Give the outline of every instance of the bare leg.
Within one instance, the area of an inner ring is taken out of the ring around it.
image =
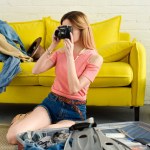
[[[9,129],[6,137],[8,142],[8,143],[12,144],[16,144],[17,142],[16,138],[17,134],[31,130],[32,131],[44,128],[51,124],[51,122],[48,114],[46,109],[40,106],[35,109],[28,115],[24,118],[18,121],[11,125]]]
[[[70,127],[75,124],[75,122],[70,120],[63,120],[61,121],[60,121],[55,124],[51,124],[45,128],[61,128]]]
[[[59,122],[55,124],[51,124],[51,122],[48,114],[45,108],[39,106],[27,115],[26,114],[25,118],[15,121],[10,127],[7,134],[7,139],[8,143],[13,144],[17,144],[17,142],[16,138],[17,134],[28,131],[34,131],[39,129],[50,128],[60,128],[69,127],[76,123],[75,122],[70,120],[65,120],[59,121]]]

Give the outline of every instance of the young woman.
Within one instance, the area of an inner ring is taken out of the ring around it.
[[[70,26],[74,29],[70,34],[70,39],[65,37],[64,42],[64,47],[57,50],[53,52],[54,49],[60,41],[54,34],[53,39],[51,44],[47,50],[40,58],[35,65],[33,69],[33,74],[38,74],[46,71],[54,67],[56,71],[56,77],[52,86],[51,91],[41,104],[38,105],[34,110],[24,117],[14,122],[10,127],[7,134],[7,138],[8,142],[12,144],[16,144],[16,135],[19,133],[24,132],[28,130],[36,130],[46,128],[50,128],[69,127],[75,123],[74,121],[78,121],[86,119],[86,98],[87,92],[91,82],[93,82],[103,62],[103,58],[99,55],[95,49],[94,41],[89,23],[85,14],[81,12],[77,11],[72,11],[67,13],[62,17],[61,22],[61,26],[68,25],[66,26]]]

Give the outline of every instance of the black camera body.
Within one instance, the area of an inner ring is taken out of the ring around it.
[[[65,39],[66,38],[70,39],[70,32],[72,32],[72,26],[69,26],[65,25],[63,26],[59,26],[57,30],[55,31],[54,35],[59,39]]]

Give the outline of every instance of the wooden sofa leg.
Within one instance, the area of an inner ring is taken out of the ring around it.
[[[134,107],[134,121],[139,121],[140,108],[141,107]]]

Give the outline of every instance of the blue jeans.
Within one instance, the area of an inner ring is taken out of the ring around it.
[[[20,59],[12,56],[10,56],[0,53],[0,61],[4,62],[4,65],[2,71],[0,73],[0,93],[4,92],[6,89],[6,87],[11,81],[17,73],[21,71],[20,66]],[[27,55],[27,53],[23,44],[20,38],[12,27],[8,25],[5,21],[0,20],[0,34],[4,35],[8,43],[20,50],[21,52]],[[19,44],[20,47],[16,46]]]
[[[12,56],[8,56],[0,53],[0,61],[4,62],[3,68],[1,72],[0,73],[0,93],[4,92],[6,90],[6,86],[9,84],[16,74],[20,72],[21,70],[19,64],[20,66],[20,59]]]
[[[40,106],[44,107],[47,111],[49,115],[50,119],[53,122],[51,123],[55,123],[62,120],[66,120],[81,121],[82,119],[82,118],[78,112],[76,112],[72,106],[59,100],[57,96],[56,96],[52,93],[50,93],[43,101],[42,103],[37,106],[37,107]],[[25,148],[25,150],[44,150],[41,146],[34,142],[25,142],[24,146]],[[58,143],[54,145],[47,148],[47,150],[63,150],[64,148],[65,143],[63,142]],[[84,118],[85,120],[86,118],[86,105],[84,104],[79,104],[81,105],[77,105],[78,109],[81,111]],[[75,101],[79,101],[77,100],[72,100]]]
[[[49,115],[50,119],[53,122],[51,123],[55,123],[62,120],[66,120],[81,121],[82,119],[79,113],[77,111],[76,112],[72,106],[66,103],[59,100],[58,97],[51,93],[48,95],[49,96],[45,98],[42,103],[37,106],[41,106],[44,107],[47,111]],[[84,104],[79,104],[81,105],[77,105],[78,109],[80,110],[82,114],[84,119],[86,119],[86,105]],[[77,100],[71,100],[74,101],[79,101]]]

